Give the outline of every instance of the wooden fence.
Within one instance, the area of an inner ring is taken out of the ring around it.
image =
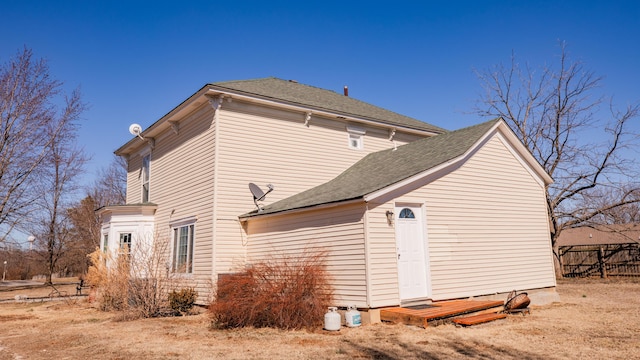
[[[559,248],[561,269],[562,267],[563,277],[583,277],[598,276],[605,278],[612,276],[627,276],[640,277],[640,244],[636,243],[621,244],[586,245],[578,246],[563,246]]]

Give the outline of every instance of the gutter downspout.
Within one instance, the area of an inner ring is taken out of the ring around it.
[[[217,284],[217,263],[216,259],[217,252],[216,250],[217,246],[216,242],[217,232],[217,213],[218,185],[219,151],[219,115],[223,100],[223,95],[217,96],[219,97],[208,99],[214,111],[213,121],[214,123],[214,135],[213,139],[214,143],[213,170],[214,173],[213,178],[213,195],[212,227],[212,244],[211,248],[212,253],[211,266],[211,278],[212,284]]]

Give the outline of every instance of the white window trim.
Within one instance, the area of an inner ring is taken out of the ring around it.
[[[146,151],[141,154],[141,164],[140,173],[141,189],[140,187],[141,195],[141,202],[150,202],[151,197],[151,193],[150,189],[151,189],[150,183],[151,173],[151,151]],[[146,157],[148,157],[148,176],[145,177],[144,165]],[[147,184],[147,197],[146,201],[144,201],[145,183]]]
[[[364,149],[364,135],[366,134],[366,130],[363,128],[350,125],[347,125],[346,129],[348,134],[348,145],[350,149],[359,150]],[[355,146],[352,141],[352,140],[356,141]]]
[[[189,216],[191,217],[179,218],[181,219],[170,220],[169,226],[172,228],[179,227],[191,224],[197,222],[198,218],[197,216]]]
[[[109,233],[107,232],[103,232],[102,235],[101,244],[101,248],[104,253],[110,252],[109,251]]]
[[[195,253],[196,240],[195,237],[197,217],[195,216],[175,220],[170,222],[171,234],[170,268],[172,273],[176,275],[187,276],[192,276],[194,272],[194,266],[193,262]],[[178,247],[176,236],[182,227],[192,227],[191,234],[192,240],[187,242],[187,268],[190,268],[190,271],[178,271],[176,267],[177,261],[177,245]]]
[[[122,235],[129,235],[129,253],[133,252],[132,251],[133,245],[133,232],[131,231],[119,231],[118,234],[118,250],[119,252],[123,250],[123,242]]]

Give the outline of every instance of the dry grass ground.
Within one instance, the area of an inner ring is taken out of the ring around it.
[[[332,332],[320,330],[313,332],[263,329],[212,330],[206,314],[186,317],[147,319],[124,322],[116,320],[116,314],[99,312],[86,302],[73,300],[41,303],[0,303],[0,360],[11,359],[230,359],[454,359],[470,358],[487,359],[637,359],[640,346],[640,280],[561,280],[557,286],[563,303],[533,308],[530,316],[515,315],[502,320],[474,327],[462,328],[446,325],[424,329],[401,325],[379,324]],[[0,298],[13,297],[10,293],[2,292]]]

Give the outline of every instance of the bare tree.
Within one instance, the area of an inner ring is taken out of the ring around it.
[[[125,204],[126,198],[126,163],[123,158],[115,156],[110,164],[99,171],[97,180],[87,191],[87,195],[78,203],[66,211],[71,223],[71,240],[68,244],[66,255],[62,260],[68,268],[77,273],[85,274],[91,262],[87,256],[99,247],[102,220],[96,213],[96,209],[104,206]]]
[[[632,203],[625,206],[621,206],[613,209],[610,211],[603,214],[604,218],[602,223],[609,224],[640,224],[640,203],[636,203]]]
[[[618,111],[610,104],[608,117],[602,118],[602,108],[607,101],[596,92],[602,80],[580,62],[571,60],[567,53],[565,44],[561,43],[561,53],[555,67],[547,66],[536,70],[526,66],[522,69],[513,55],[509,66],[499,65],[485,72],[476,72],[486,93],[479,101],[476,110],[480,115],[503,118],[555,182],[546,188],[547,204],[551,225],[551,240],[557,258],[556,241],[563,229],[590,223],[602,219],[602,214],[640,202],[637,169],[630,151],[637,136],[629,132],[629,123],[638,116],[639,104],[629,106],[623,111]],[[597,195],[606,193],[610,196],[600,198],[598,203],[588,201]]]
[[[640,202],[629,201],[629,203],[614,207],[610,207],[611,199],[620,199],[625,198],[634,199],[638,197],[638,192],[623,186],[622,188],[603,188],[595,189],[585,194],[581,197],[580,208],[587,209],[590,213],[599,213],[586,223],[581,225],[598,227],[600,229],[607,228],[599,225],[622,225],[620,224],[634,225],[640,223]],[[598,209],[603,209],[599,212]],[[627,227],[632,229],[633,227]]]
[[[86,108],[77,90],[67,94],[63,91],[61,82],[52,78],[46,61],[34,58],[31,50],[25,48],[0,69],[0,147],[0,239],[4,239],[16,230],[36,235],[41,251],[35,253],[45,254],[49,283],[57,261],[64,250],[64,244],[69,235],[66,207],[77,189],[77,177],[87,159],[80,149],[75,148],[78,120]]]
[[[41,196],[38,202],[40,209],[35,215],[39,228],[36,233],[40,235],[40,243],[45,249],[47,269],[47,276],[46,283],[51,283],[51,276],[56,270],[56,264],[64,255],[69,248],[68,244],[72,241],[71,220],[68,215],[73,198],[81,190],[78,180],[88,159],[83,150],[76,147],[77,127],[77,116],[62,116],[59,123],[51,123],[50,131],[55,131],[57,135],[52,135],[52,140],[48,147],[48,152],[43,163],[42,176],[36,187],[40,190]],[[75,106],[84,107],[82,103],[78,101]],[[72,111],[71,114],[79,114],[81,111]],[[80,96],[74,92],[74,97]]]
[[[67,209],[67,215],[70,221],[71,242],[68,242],[68,249],[65,257],[61,260],[66,268],[77,274],[85,274],[90,264],[89,254],[96,250],[99,246],[100,236],[101,221],[95,211],[99,206],[93,196],[88,195],[73,207]]]
[[[113,159],[109,165],[99,171],[98,178],[94,184],[90,192],[100,206],[119,205],[126,203],[127,164],[126,160],[122,157],[114,155]]]
[[[83,110],[79,96],[76,92],[68,98],[64,107],[60,110],[57,105],[62,94],[62,83],[51,78],[46,61],[33,59],[31,50],[25,49],[14,58],[0,67],[0,241],[4,240],[13,230],[29,218],[30,213],[36,208],[36,202],[42,194],[34,191],[33,186],[40,178],[39,173],[42,164],[50,149],[51,143],[63,130],[62,124],[71,119],[76,119]]]

